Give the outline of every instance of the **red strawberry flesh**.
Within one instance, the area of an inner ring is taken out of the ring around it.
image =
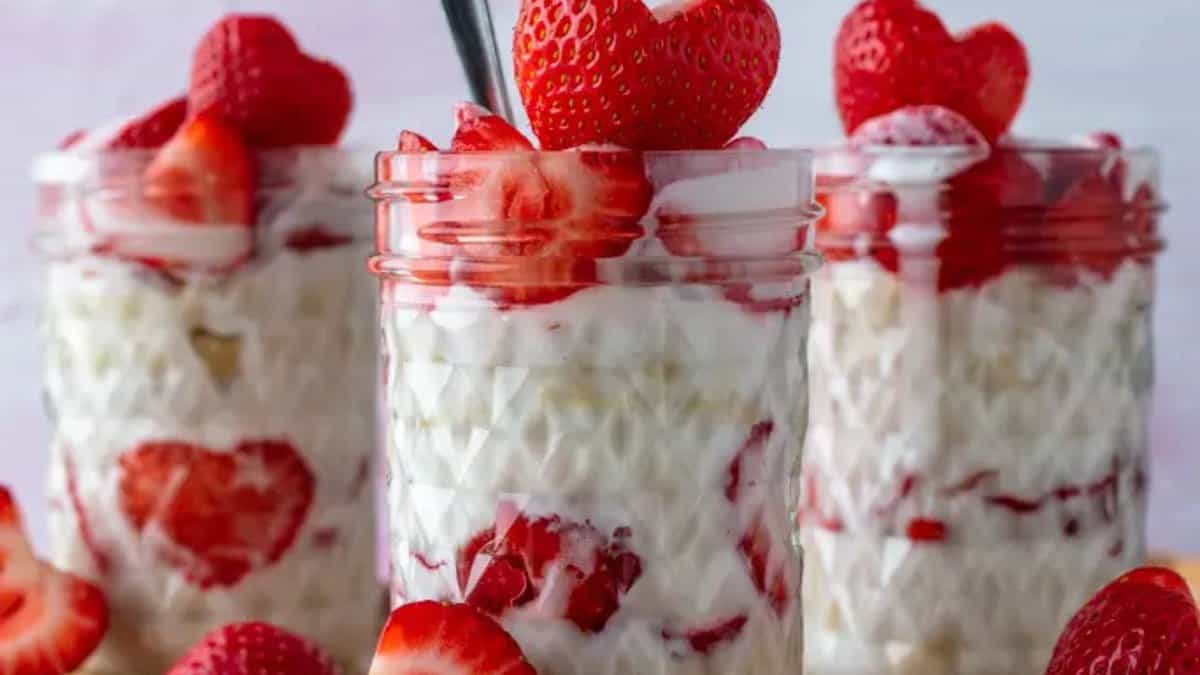
[[[433,675],[470,673],[474,675],[537,675],[535,671],[525,658],[518,643],[494,620],[468,605],[456,605],[427,601],[401,606],[392,612],[380,638],[369,675]]]
[[[340,675],[340,670],[329,656],[309,641],[273,625],[261,622],[229,624],[213,631],[192,648],[168,671],[167,675],[319,675]]]

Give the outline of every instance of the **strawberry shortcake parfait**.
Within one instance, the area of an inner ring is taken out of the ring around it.
[[[304,53],[287,29],[269,17],[233,15],[211,27],[195,51],[188,94],[134,118],[73,135],[34,165],[40,200],[39,248],[46,259],[44,328],[46,404],[53,422],[50,492],[53,560],[101,587],[112,611],[108,635],[84,669],[91,674],[160,674],[194,642],[217,625],[265,619],[322,644],[351,670],[365,668],[382,611],[383,595],[376,573],[373,483],[375,364],[372,285],[361,272],[370,244],[370,208],[360,191],[369,181],[369,157],[335,148],[351,109],[350,85],[338,67]]]
[[[1157,159],[1149,150],[1123,148],[1115,134],[1094,134],[1068,142],[1026,141],[1007,132],[1023,101],[1029,66],[1023,45],[1006,27],[991,22],[953,37],[936,16],[913,1],[867,0],[854,8],[837,36],[836,100],[850,140],[818,158],[818,197],[827,210],[816,239],[828,262],[814,286],[812,422],[804,462],[800,516],[806,560],[804,587],[808,673],[1005,674],[1043,672],[1057,636],[1074,611],[1107,582],[1142,561],[1145,551],[1148,403],[1152,380],[1151,310],[1160,209]]]
[[[649,9],[641,0],[525,0],[515,33],[515,73],[539,146],[500,117],[468,104],[457,108],[455,136],[445,150],[415,132],[402,132],[398,149],[377,158],[377,254],[370,265],[381,281],[393,603],[398,606],[396,637],[381,641],[378,673],[408,673],[403,664],[472,663],[473,656],[413,628],[423,617],[451,634],[494,621],[512,640],[502,641],[507,669],[472,671],[582,675],[606,673],[760,675],[800,672],[801,663],[800,553],[794,542],[797,472],[807,420],[808,278],[818,258],[805,250],[815,215],[811,152],[775,150],[736,133],[766,95],[779,63],[779,33],[774,13],[764,0],[700,0]]]

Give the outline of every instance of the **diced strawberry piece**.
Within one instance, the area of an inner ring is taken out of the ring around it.
[[[98,646],[108,628],[108,611],[106,599],[97,587],[73,575],[62,572],[37,559],[22,528],[20,512],[8,488],[0,486],[0,672],[10,675],[64,675],[75,670]]]
[[[1008,129],[1023,103],[1029,75],[1028,59],[1021,41],[1004,26],[994,23],[981,25],[953,37],[936,15],[912,0],[862,0],[845,19],[836,38],[834,76],[838,109],[847,132],[853,132],[868,120],[911,105],[940,105],[960,113],[990,140],[996,140]]]
[[[1175,572],[1162,568],[1141,568],[1118,578],[1100,591],[1072,617],[1057,642],[1046,675],[1116,675],[1126,673],[1150,675],[1175,675],[1200,672],[1200,615],[1184,580]]]
[[[331,248],[336,248],[350,244],[354,240],[350,236],[342,233],[332,232],[320,225],[315,225],[310,227],[294,230],[287,235],[284,244],[286,248],[302,253],[306,253]]]
[[[743,492],[757,486],[767,468],[765,464],[765,449],[774,430],[774,423],[769,420],[758,423],[752,427],[746,440],[735,456],[729,467],[725,491],[726,496],[730,502],[737,503]]]
[[[707,627],[694,629],[678,633],[667,630],[663,630],[663,639],[670,641],[681,639],[686,640],[692,649],[702,654],[710,653],[723,644],[736,640],[741,634],[748,620],[748,616],[740,615]]]
[[[168,675],[341,675],[341,671],[331,658],[319,647],[305,639],[276,626],[261,622],[229,624],[213,631],[192,648],[168,671]]]
[[[229,451],[219,451],[174,441],[144,443],[120,457],[119,505],[134,531],[156,545],[158,554],[164,563],[179,570],[187,581],[201,588],[233,587],[257,569],[275,564],[289,551],[307,517],[315,492],[315,476],[290,442],[265,440],[242,442]]]
[[[451,145],[451,152],[531,152],[534,148],[532,143],[522,134],[499,116],[488,114],[484,115],[461,115]]]
[[[455,279],[482,290],[503,306],[535,305],[563,299],[596,281],[595,259],[622,256],[643,232],[639,223],[653,195],[640,154],[627,151],[583,148],[576,151],[507,157],[482,154],[477,162],[468,156],[458,157],[458,171],[450,180],[467,195],[456,207],[462,220],[433,222],[419,228],[420,240],[444,248],[434,249],[444,255],[467,259]],[[526,153],[534,147],[513,127],[494,114],[466,118],[456,133],[451,150],[462,153]]]
[[[107,144],[108,149],[131,148],[160,148],[173,137],[183,124],[187,114],[187,99],[181,96],[161,104],[145,114],[126,123]]]
[[[252,147],[276,147],[335,144],[345,127],[352,107],[352,91],[346,75],[333,63],[316,59],[302,52],[287,28],[269,16],[230,14],[219,21],[202,37],[193,59],[188,100],[192,115],[215,114],[234,126]]]
[[[787,569],[792,554],[785,549],[791,545],[789,539],[772,535],[761,514],[742,535],[739,541],[739,549],[745,558],[755,588],[766,597],[770,605],[777,615],[782,616],[787,612],[797,591]]]
[[[495,116],[495,113],[480,105],[470,102],[465,101],[457,103],[454,107],[454,117],[456,129],[473,120],[484,117]]]
[[[403,130],[400,135],[397,148],[399,152],[410,153],[416,153],[435,152],[439,149],[433,142],[421,135],[408,130]]]
[[[217,119],[206,115],[199,115],[188,122],[159,152],[145,172],[145,200],[172,217],[188,223],[205,224],[236,224],[250,226],[253,222],[254,164],[250,153],[236,132]]]
[[[478,533],[460,549],[457,559],[458,580],[467,603],[496,616],[502,616],[505,611],[535,602],[556,570],[562,572],[570,587],[561,615],[585,632],[600,632],[620,606],[620,600],[642,575],[641,559],[627,548],[628,531],[617,531],[607,538],[592,526],[564,520],[556,516],[531,518],[507,505],[501,505],[495,526]]]
[[[818,223],[818,248],[831,261],[845,261],[867,256],[874,257],[885,269],[894,272],[898,269],[897,253],[887,236],[897,222],[899,202],[894,193],[882,185],[860,184],[851,179],[817,176],[817,199],[826,213]]]
[[[494,620],[468,605],[456,605],[427,601],[401,606],[392,612],[381,636],[369,673],[375,675],[536,675],[536,671],[525,658],[518,643]]]
[[[850,146],[859,147],[875,145],[912,147],[953,146],[987,147],[987,140],[967,119],[955,111],[936,105],[920,105],[905,107],[869,120],[861,124],[850,137]]]
[[[670,149],[715,149],[725,144],[760,106],[776,76],[781,49],[777,19],[765,0],[685,0],[658,7],[653,13],[641,0],[603,0],[586,4],[569,0],[530,0],[522,4],[514,36],[515,75],[531,123],[544,148],[554,150],[590,144],[614,144],[641,150]]]
[[[1011,260],[1023,261],[1031,254],[1019,250],[1009,254],[1006,233],[1016,226],[1036,224],[1038,207],[1043,203],[1044,180],[1041,173],[1016,152],[998,149],[986,160],[951,178],[941,199],[949,235],[937,248],[937,256],[940,263],[938,285],[940,291],[980,285],[1000,274]]]
[[[1103,275],[1110,275],[1128,255],[1123,200],[1120,192],[1111,182],[1098,173],[1094,173],[1072,186],[1046,213],[1044,227],[1049,231],[1057,258],[1070,264],[1081,265]]]
[[[939,520],[926,518],[915,518],[909,522],[906,528],[906,535],[912,542],[941,542],[945,540],[947,535],[947,527],[944,522]]]

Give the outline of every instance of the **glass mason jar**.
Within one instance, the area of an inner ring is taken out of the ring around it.
[[[109,635],[84,670],[119,675],[161,673],[207,631],[229,622],[256,619],[286,627],[319,642],[352,670],[365,670],[382,617],[383,588],[377,580],[372,470],[375,447],[375,350],[371,319],[375,295],[360,266],[369,252],[370,206],[361,196],[370,156],[324,148],[263,153],[254,190],[201,181],[204,190],[165,189],[142,180],[153,152],[137,151],[46,155],[34,164],[39,200],[38,247],[45,259],[44,300],[45,394],[53,429],[50,487],[52,559],[58,564],[99,583],[113,610]],[[254,225],[175,220],[156,204],[205,204],[214,198],[218,204],[254,199]]]
[[[813,219],[811,155],[794,151],[640,153],[600,149],[551,153],[497,154],[381,154],[377,161],[377,247],[371,267],[380,278],[390,484],[392,603],[434,599],[470,603],[500,620],[541,673],[727,673],[777,675],[801,666],[800,553],[794,544],[795,480],[807,419],[806,341],[809,322],[809,276],[819,258],[804,250]]]
[[[1157,160],[1151,152],[1028,146],[987,151],[964,148],[830,150],[819,159],[819,199],[829,212],[818,228],[817,244],[828,260],[814,291],[812,425],[805,457],[800,518],[807,565],[804,586],[808,673],[1042,673],[1065,622],[1098,588],[1144,558],[1148,406],[1152,380],[1151,304],[1154,292],[1154,258],[1162,247],[1156,222],[1161,209]]]

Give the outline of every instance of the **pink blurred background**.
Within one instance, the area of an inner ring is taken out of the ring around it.
[[[0,230],[0,421],[7,440],[0,444],[0,481],[15,485],[39,545],[45,542],[42,487],[48,431],[41,407],[35,284],[37,265],[28,245],[33,193],[28,177],[30,159],[73,130],[144,109],[185,89],[191,46],[209,24],[226,11],[266,11],[285,18],[308,50],[342,63],[353,77],[359,104],[347,140],[366,147],[388,147],[401,127],[412,127],[444,142],[451,129],[450,104],[467,94],[437,0],[357,0],[353,4],[324,1],[0,0],[0,24],[7,29],[0,43],[0,98],[5,108],[0,159],[0,199],[11,208],[9,226]],[[992,18],[1005,20],[1025,39],[1034,61],[1032,87],[1017,129],[1030,135],[1063,136],[1102,128],[1120,131],[1130,142],[1155,146],[1163,151],[1171,211],[1166,227],[1171,246],[1160,267],[1160,302],[1157,309],[1158,381],[1155,416],[1151,540],[1155,548],[1200,553],[1200,457],[1195,439],[1200,438],[1200,264],[1199,192],[1189,186],[1200,173],[1200,96],[1194,87],[1200,44],[1193,34],[1200,21],[1200,5],[1193,0],[1144,0],[1138,3],[1047,0],[926,0],[954,29]],[[830,69],[832,34],[853,0],[775,0],[785,35],[784,62],[776,89],[747,131],[778,145],[813,144],[835,138],[839,132],[831,99]],[[511,29],[518,0],[494,0],[500,33]]]

